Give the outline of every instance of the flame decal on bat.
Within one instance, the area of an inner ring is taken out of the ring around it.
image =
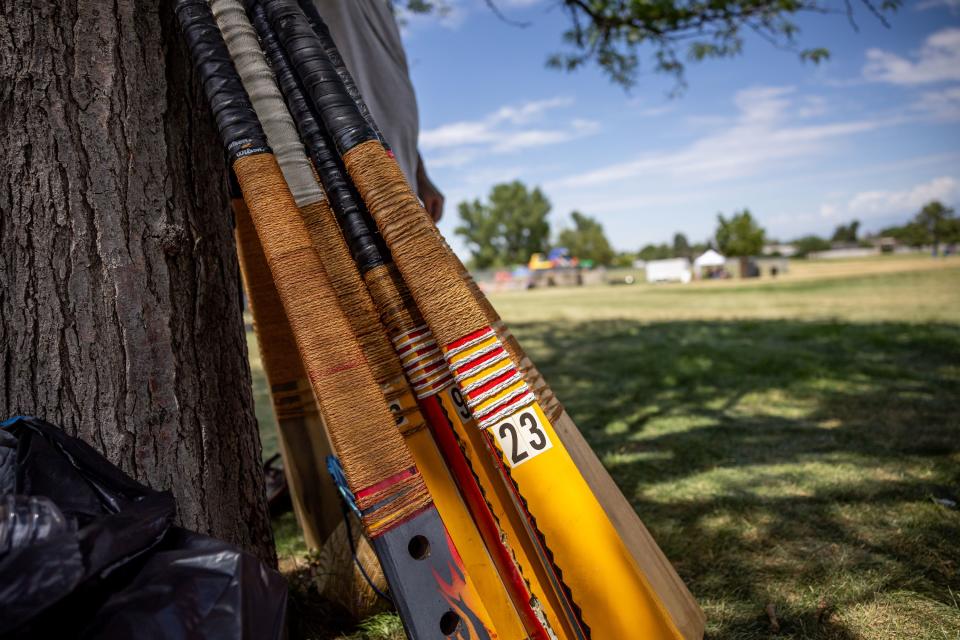
[[[446,538],[448,548],[453,561],[447,563],[451,578],[447,580],[436,570],[431,570],[445,600],[450,606],[452,611],[458,615],[460,619],[455,631],[447,637],[457,640],[494,640],[498,637],[495,632],[486,629],[481,620],[473,611],[475,605],[465,600],[471,595],[475,595],[472,589],[468,589],[464,573],[460,568],[462,561],[448,534]]]

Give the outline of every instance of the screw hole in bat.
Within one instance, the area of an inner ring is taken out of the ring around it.
[[[430,544],[426,537],[420,535],[416,535],[408,542],[408,552],[415,560],[421,560],[429,556],[430,550]]]
[[[445,636],[449,636],[456,632],[460,624],[460,616],[452,610],[444,613],[440,620],[440,630]]]

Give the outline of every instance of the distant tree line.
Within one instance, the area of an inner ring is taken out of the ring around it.
[[[748,209],[736,212],[728,218],[718,213],[718,225],[712,242],[691,244],[683,233],[675,234],[672,245],[647,244],[638,252],[615,252],[598,219],[578,211],[570,212],[572,226],[561,230],[552,242],[549,215],[552,205],[539,187],[531,189],[519,181],[494,185],[486,201],[476,199],[458,204],[460,223],[453,231],[463,239],[471,255],[470,266],[477,269],[498,268],[526,264],[534,253],[547,253],[551,247],[563,247],[581,261],[600,266],[630,266],[636,259],[649,260],[677,257],[693,258],[714,245],[725,255],[736,256],[756,255],[761,252],[765,239],[765,232]]]
[[[960,243],[960,220],[953,209],[938,201],[930,201],[908,222],[902,225],[884,228],[868,236],[861,236],[861,224],[859,220],[853,220],[846,224],[838,225],[831,236],[827,237],[809,234],[784,243],[794,247],[794,257],[805,257],[810,254],[839,247],[873,246],[877,238],[893,238],[898,244],[917,248],[930,246],[937,255],[942,246]],[[747,208],[727,218],[718,213],[718,225],[711,240],[701,243],[691,244],[683,233],[675,233],[672,244],[646,244],[634,255],[641,260],[651,260],[684,257],[693,259],[709,248],[715,248],[721,253],[728,256],[749,256],[761,254],[765,245],[778,243],[768,237]]]
[[[751,256],[760,254],[766,241],[766,234],[748,208],[735,212],[728,218],[721,213],[717,213],[717,225],[712,239],[705,242],[691,244],[683,233],[675,233],[672,244],[646,244],[635,256],[644,261],[673,258],[685,258],[694,259],[708,249],[714,248],[722,254],[728,256]]]
[[[891,238],[901,245],[917,248],[931,247],[934,254],[939,254],[941,246],[960,243],[960,218],[955,217],[955,210],[935,200],[926,204],[905,224],[887,227],[866,236],[860,235],[860,222],[856,219],[845,225],[838,225],[829,239],[815,235],[807,235],[790,242],[796,250],[796,256],[802,257],[812,253],[839,247],[864,246],[873,246],[878,239]]]
[[[766,244],[775,244],[747,207],[728,216],[717,213],[717,225],[711,239],[692,244],[684,233],[676,232],[671,243],[649,243],[636,252],[617,252],[612,248],[600,221],[578,210],[570,213],[572,226],[563,229],[551,241],[550,202],[539,188],[530,189],[520,181],[495,185],[485,202],[478,199],[458,204],[460,223],[454,232],[463,238],[471,254],[471,267],[480,269],[512,266],[527,263],[533,253],[546,253],[551,247],[564,247],[580,260],[603,266],[631,266],[637,258],[644,261],[674,258],[695,258],[711,247],[730,257],[760,256]],[[932,247],[937,254],[941,245],[960,243],[960,220],[952,209],[937,201],[930,201],[906,224],[884,228],[869,237],[861,237],[861,223],[857,219],[837,226],[829,238],[811,234],[790,241],[798,258],[837,247],[872,246],[871,238],[888,237],[903,245],[918,247]]]
[[[935,254],[939,253],[941,245],[950,245],[960,243],[960,218],[955,217],[955,210],[936,200],[925,204],[911,221],[903,225],[890,227],[881,230],[876,235],[880,237],[892,237],[902,244],[909,246],[918,247],[931,246]]]

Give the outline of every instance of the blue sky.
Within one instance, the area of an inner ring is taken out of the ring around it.
[[[546,55],[559,50],[567,18],[547,0],[498,0],[505,14],[532,24],[522,30],[496,19],[480,0],[447,0],[453,10],[445,17],[413,17],[403,31],[421,115],[420,148],[432,177],[448,198],[440,228],[459,252],[463,245],[453,234],[459,201],[485,197],[494,183],[516,179],[541,187],[553,204],[552,222],[555,233],[568,222],[570,210],[577,209],[600,219],[616,249],[635,250],[647,242],[669,242],[675,231],[685,232],[692,241],[706,240],[715,228],[716,214],[748,206],[774,238],[787,239],[808,233],[830,234],[835,226],[856,217],[868,231],[905,220],[930,198],[960,205],[960,0],[908,0],[887,29],[861,10],[855,32],[841,16],[802,17],[802,45],[830,47],[833,59],[819,66],[800,63],[795,54],[777,49],[762,40],[749,39],[742,57],[687,66],[688,89],[678,98],[668,98],[674,80],[647,73],[628,94],[592,68],[569,74],[545,68]]]

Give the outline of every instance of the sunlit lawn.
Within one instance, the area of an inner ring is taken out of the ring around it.
[[[960,259],[897,258],[828,264],[794,262],[793,274],[773,282],[641,285],[494,294],[491,299],[537,363],[706,611],[710,638],[960,638],[960,512],[948,505],[960,501]],[[772,605],[780,631],[774,635],[767,606]],[[259,411],[268,411],[260,382]]]

